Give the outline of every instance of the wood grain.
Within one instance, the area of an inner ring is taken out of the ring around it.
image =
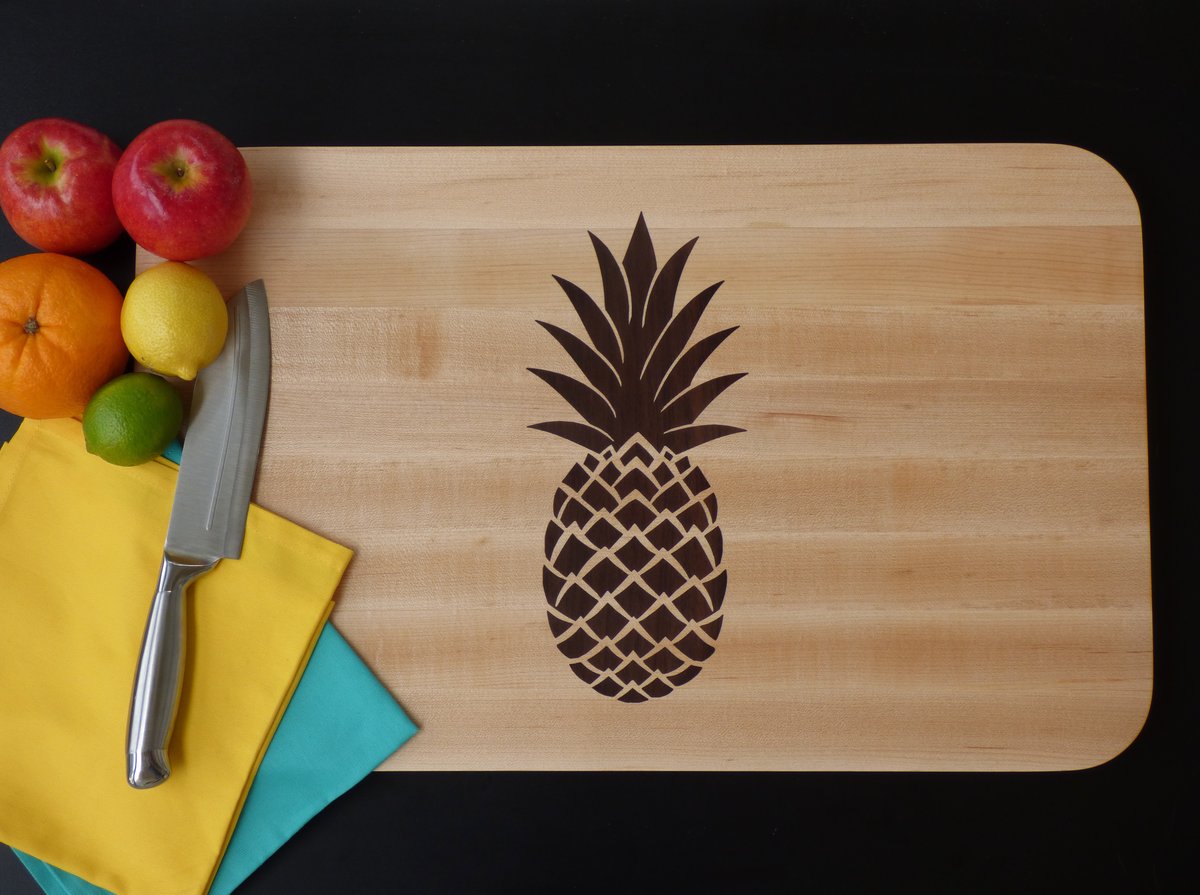
[[[257,201],[249,227],[228,253],[199,263],[228,294],[259,275],[268,285],[273,333],[272,398],[256,498],[260,504],[356,549],[333,620],[424,729],[384,769],[797,769],[1041,770],[1089,767],[1117,755],[1138,734],[1149,706],[1152,677],[1141,235],[1137,203],[1117,171],[1086,151],[1057,145],[494,148],[247,148]],[[748,430],[691,451],[717,492],[730,581],[719,648],[696,680],[664,698],[630,706],[595,694],[570,673],[547,628],[541,575],[543,536],[556,486],[584,450],[527,425],[573,416],[526,367],[568,371],[571,363],[535,319],[583,334],[552,273],[600,294],[589,229],[620,254],[643,211],[661,264],[678,245],[699,235],[680,288],[681,300],[724,280],[696,336],[739,325],[705,367],[710,376],[749,370],[703,417]]]

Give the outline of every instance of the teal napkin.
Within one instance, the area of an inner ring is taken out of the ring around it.
[[[318,812],[366,776],[418,730],[388,692],[330,622],[326,624],[261,763],[209,895],[228,895]],[[13,850],[47,895],[111,895],[105,890],[24,853]]]

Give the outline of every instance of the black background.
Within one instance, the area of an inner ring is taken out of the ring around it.
[[[239,894],[564,891],[882,891],[1176,891],[1169,879],[1195,880],[1197,818],[1197,589],[1187,564],[1196,554],[1196,478],[1186,420],[1196,405],[1197,179],[1195,23],[1180,3],[826,0],[793,3],[351,2],[301,5],[283,0],[71,5],[0,2],[0,132],[51,114],[90,123],[124,145],[145,126],[170,116],[204,119],[242,145],[584,144],[1037,141],[1072,143],[1101,154],[1123,173],[1139,198],[1144,226],[1156,689],[1146,729],[1129,750],[1098,769],[1052,774],[663,774],[375,773],[317,817],[242,887]],[[132,244],[125,239],[93,260],[123,288],[132,276]],[[6,849],[0,849],[0,894],[33,895],[38,891]],[[0,226],[0,259],[28,250],[6,227]],[[0,436],[11,432],[16,420],[0,416]]]

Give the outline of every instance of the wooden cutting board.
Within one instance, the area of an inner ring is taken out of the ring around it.
[[[257,276],[268,284],[274,342],[271,400],[256,501],[355,550],[333,620],[424,729],[384,769],[1072,769],[1115,757],[1140,731],[1150,703],[1152,675],[1141,239],[1138,205],[1122,177],[1094,154],[1060,145],[646,147],[642,148],[247,148],[256,190],[254,217],[227,253],[200,263],[228,295]],[[698,372],[692,344],[736,326]],[[698,236],[682,269],[675,252]]]

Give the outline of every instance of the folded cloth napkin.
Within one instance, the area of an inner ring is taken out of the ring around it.
[[[176,475],[174,465],[163,459],[131,468],[115,467],[86,453],[77,420],[26,421],[0,452],[0,765],[0,841],[101,887],[126,895],[202,895],[212,884],[254,775],[332,607],[331,598],[351,555],[350,551],[252,505],[241,560],[223,562],[192,585],[189,599],[185,678],[171,751],[173,774],[164,785],[142,792],[125,783],[125,740],[130,692],[145,619],[157,576]]]
[[[319,811],[367,775],[416,732],[416,728],[389,693],[328,621],[261,764],[209,895],[228,895],[287,840]],[[22,852],[16,854],[47,895],[107,895],[106,891]]]

